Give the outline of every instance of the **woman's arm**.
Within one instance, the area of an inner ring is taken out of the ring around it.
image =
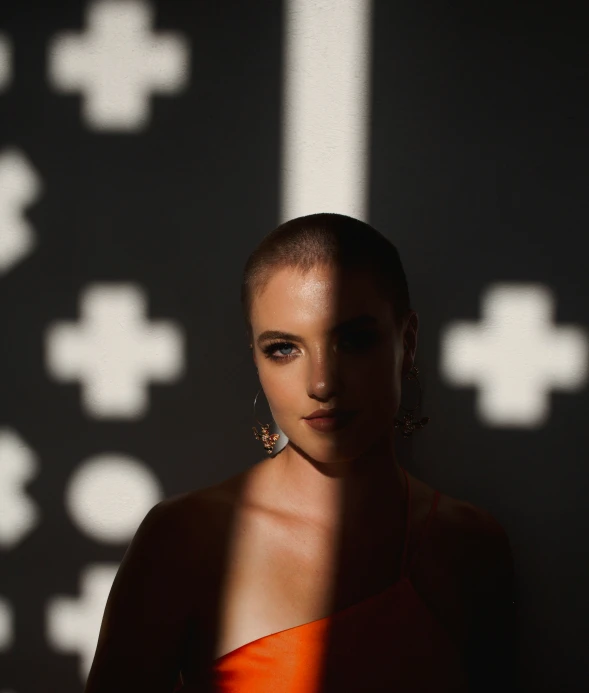
[[[466,662],[469,680],[469,693],[516,693],[516,628],[517,606],[513,557],[508,536],[499,523],[489,517],[480,546],[481,559],[475,585],[469,634],[466,645]]]
[[[128,548],[120,565],[109,595],[103,618],[93,663],[83,693],[129,693],[134,690],[143,693],[170,693],[177,682],[184,648],[190,635],[194,582],[191,578],[188,561],[183,558],[191,549],[186,544],[186,533],[173,500],[164,500],[152,508],[144,518]]]

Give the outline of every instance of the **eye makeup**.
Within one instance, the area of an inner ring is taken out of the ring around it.
[[[352,351],[357,350],[361,351],[372,346],[377,339],[378,333],[372,330],[357,332],[347,337],[342,338],[342,342],[352,344]],[[276,362],[281,361],[289,361],[296,357],[294,353],[278,356],[274,354],[277,350],[296,346],[292,342],[284,341],[274,341],[264,346],[262,350],[266,358],[268,358]]]

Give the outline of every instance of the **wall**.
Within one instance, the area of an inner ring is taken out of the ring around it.
[[[337,211],[366,219],[399,247],[420,321],[418,360],[430,424],[410,444],[400,440],[400,452],[410,471],[442,491],[490,510],[509,532],[519,581],[519,680],[524,691],[585,691],[589,683],[586,661],[589,563],[586,550],[587,368],[586,252],[588,131],[587,54],[580,7],[527,4],[344,2],[121,2],[61,2],[55,7],[32,1],[0,7],[0,614],[0,692],[80,691],[90,665],[108,590],[129,541],[143,516],[159,499],[215,483],[258,462],[266,454],[252,435],[253,400],[259,386],[242,331],[238,286],[245,259],[261,238],[283,219],[318,211]]]

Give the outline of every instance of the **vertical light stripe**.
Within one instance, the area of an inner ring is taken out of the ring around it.
[[[0,32],[0,92],[9,87],[12,79],[12,44],[10,39],[2,32]]]
[[[371,0],[284,0],[284,55],[280,221],[303,215],[320,212],[337,212],[368,221],[368,164],[371,55]]]

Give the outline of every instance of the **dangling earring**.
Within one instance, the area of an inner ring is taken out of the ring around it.
[[[262,389],[260,389],[256,395],[254,402],[254,417],[259,425],[261,426],[261,434],[257,431],[256,427],[252,427],[256,440],[262,440],[264,447],[268,454],[272,454],[274,446],[280,436],[279,434],[271,434],[269,431],[270,424],[263,425],[257,418],[255,413],[255,409],[257,398]]]
[[[256,440],[262,440],[264,447],[269,455],[272,454],[274,446],[280,436],[279,434],[271,434],[269,431],[270,424],[263,425],[257,418],[255,409],[257,398],[262,389],[260,389],[256,395],[254,402],[254,417],[261,428],[261,433],[258,433],[256,427],[252,427]],[[249,343],[249,348],[253,350],[253,345]]]
[[[423,428],[430,421],[430,417],[422,417],[419,421],[413,418],[412,413],[421,407],[422,389],[418,378],[419,372],[417,367],[413,366],[407,374],[407,380],[416,380],[419,386],[418,403],[416,407],[409,409],[400,404],[400,407],[409,413],[404,414],[402,419],[395,419],[395,429],[402,427],[402,435],[406,438],[411,436],[414,430]],[[261,428],[261,433],[258,433],[256,427],[252,427],[256,440],[262,440],[264,447],[269,454],[272,454],[273,448],[279,438],[279,434],[271,434],[269,431],[270,424],[263,425],[257,418],[255,412],[255,408],[258,395],[262,390],[260,389],[256,395],[254,402],[254,417]],[[250,343],[250,349],[254,347]]]
[[[409,409],[401,405],[401,408],[409,413],[404,414],[402,419],[395,419],[395,428],[403,428],[402,433],[403,437],[410,437],[414,430],[423,428],[429,421],[431,417],[424,417],[419,420],[413,419],[412,412],[420,408],[422,396],[422,389],[418,379],[419,371],[417,367],[413,366],[407,374],[407,379],[412,380],[417,380],[419,388],[418,403],[416,407]]]

